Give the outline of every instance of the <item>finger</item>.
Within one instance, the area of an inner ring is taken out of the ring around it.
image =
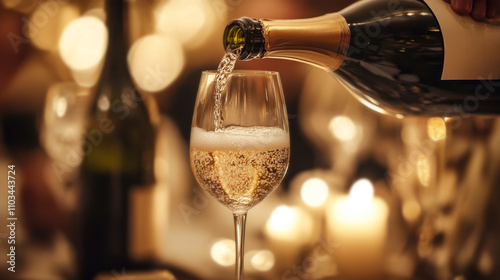
[[[486,9],[487,7],[486,0],[475,0],[473,4],[473,8],[471,13],[471,17],[476,20],[479,21],[481,21],[485,19],[486,17]]]
[[[454,11],[459,14],[463,15],[467,15],[471,13],[472,11],[473,4],[473,0],[451,0],[451,5]]]
[[[487,3],[486,17],[491,18],[493,18],[497,16],[497,12],[500,7],[500,0],[488,0]]]

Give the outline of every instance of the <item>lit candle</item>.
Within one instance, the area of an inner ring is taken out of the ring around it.
[[[329,232],[332,236],[334,241],[337,246],[334,252],[339,272],[342,277],[352,279],[378,279],[382,274],[383,260],[387,230],[388,206],[382,199],[375,197],[373,187],[370,181],[366,179],[359,179],[352,187],[349,196],[341,196],[333,200],[327,209],[327,225]]]
[[[269,248],[276,254],[276,259],[281,260],[275,265],[281,268],[289,267],[297,261],[299,256],[306,245],[311,242],[313,233],[313,221],[309,213],[296,206],[292,207],[281,205],[274,210],[266,224],[264,233],[269,244]]]

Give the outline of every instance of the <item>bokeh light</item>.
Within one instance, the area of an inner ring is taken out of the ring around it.
[[[410,199],[412,200],[408,200],[403,203],[402,212],[403,216],[407,221],[411,223],[416,221],[420,216],[421,212],[421,208],[419,204],[415,199]]]
[[[252,268],[258,271],[263,271],[263,272],[271,270],[274,266],[275,262],[275,258],[273,253],[271,251],[267,250],[255,250],[247,253],[247,257],[249,257]]]
[[[272,231],[285,233],[292,228],[296,218],[296,213],[290,207],[285,205],[281,205],[276,208],[272,213],[267,225]]]
[[[314,232],[314,222],[309,212],[306,211],[300,207],[294,206],[281,205],[276,207],[267,221],[265,227],[266,236],[272,239],[287,243],[296,244],[293,246],[302,246],[310,241]]]
[[[328,127],[333,136],[339,140],[345,142],[354,140],[357,136],[357,130],[356,126],[352,120],[348,117],[344,116],[336,116],[330,120]]]
[[[128,61],[132,77],[140,88],[148,92],[156,92],[165,88],[173,82],[180,74],[184,66],[184,54],[181,46],[176,40],[169,36],[161,34],[153,34],[141,38],[133,44],[128,54]]]
[[[13,9],[20,12],[24,13],[28,13],[35,9],[39,3],[38,1],[26,0],[4,0],[0,2],[7,8]]]
[[[59,41],[59,48],[60,54],[65,64],[72,70],[87,70],[95,68],[102,60],[104,56],[107,44],[107,29],[104,23],[99,19],[93,16],[83,16],[71,22],[64,30]]]
[[[445,139],[446,137],[446,125],[444,120],[440,117],[434,117],[427,120],[427,130],[429,138],[430,138],[434,141],[440,141]]]
[[[168,1],[163,1],[158,7],[156,15],[156,30],[163,34],[171,36],[180,42],[186,47],[191,49],[202,45],[211,34],[214,28],[216,18],[212,7],[208,1],[198,0],[182,1],[184,0],[170,0]]]
[[[105,112],[109,110],[110,106],[110,101],[108,97],[109,96],[103,95],[102,94],[99,98],[97,105],[100,111]]]
[[[54,101],[54,110],[56,114],[56,116],[60,118],[64,116],[66,114],[67,108],[67,99],[63,97],[59,97],[58,99]]]
[[[233,240],[227,239],[223,239],[214,243],[211,248],[210,253],[213,260],[218,264],[222,266],[229,266],[234,264],[235,262],[235,244]]]
[[[48,51],[56,51],[58,47],[57,43],[64,29],[68,24],[79,16],[78,10],[75,6],[68,4],[63,4],[57,1],[51,0],[52,1],[40,2],[40,3],[27,21],[28,33],[33,44],[40,49]]]
[[[417,161],[417,176],[419,181],[422,186],[427,187],[429,186],[431,174],[431,169],[430,160],[429,156],[428,156],[424,154],[419,154]]]
[[[319,178],[311,178],[304,182],[301,188],[301,197],[304,202],[308,205],[314,207],[320,206],[324,204],[328,197],[329,190],[327,183],[323,180]]]

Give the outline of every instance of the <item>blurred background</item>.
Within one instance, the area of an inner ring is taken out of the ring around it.
[[[464,115],[454,118],[396,118],[378,114],[360,104],[329,73],[298,62],[276,60],[237,62],[236,69],[266,69],[280,72],[288,111],[291,137],[291,160],[287,175],[279,188],[250,212],[247,225],[245,265],[247,279],[500,279],[500,122],[498,118]],[[95,19],[103,22],[106,16],[102,1],[30,0],[0,0],[0,161],[2,186],[6,185],[8,165],[16,165],[16,273],[8,272],[10,228],[0,225],[0,279],[73,279],[76,271],[72,221],[79,195],[78,167],[81,159],[71,157],[79,148],[89,104],[99,75],[106,46],[104,25],[95,24]],[[154,96],[160,113],[155,159],[156,191],[141,209],[148,218],[136,225],[133,255],[152,259],[158,268],[170,270],[179,279],[232,279],[234,260],[233,226],[230,211],[200,190],[190,170],[188,148],[191,120],[201,71],[216,68],[223,55],[222,33],[228,20],[242,16],[269,18],[306,18],[340,10],[354,1],[258,0],[130,0],[128,67],[138,89]],[[0,220],[8,224],[8,188],[2,187],[0,198]],[[137,279],[118,268],[109,272],[114,279]],[[360,210],[345,212],[345,202]],[[370,214],[357,220],[367,208]]]

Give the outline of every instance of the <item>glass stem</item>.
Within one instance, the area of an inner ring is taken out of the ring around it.
[[[236,257],[235,268],[235,276],[236,280],[242,280],[243,278],[244,251],[245,229],[246,220],[247,212],[246,211],[242,212],[233,212],[235,232]]]

